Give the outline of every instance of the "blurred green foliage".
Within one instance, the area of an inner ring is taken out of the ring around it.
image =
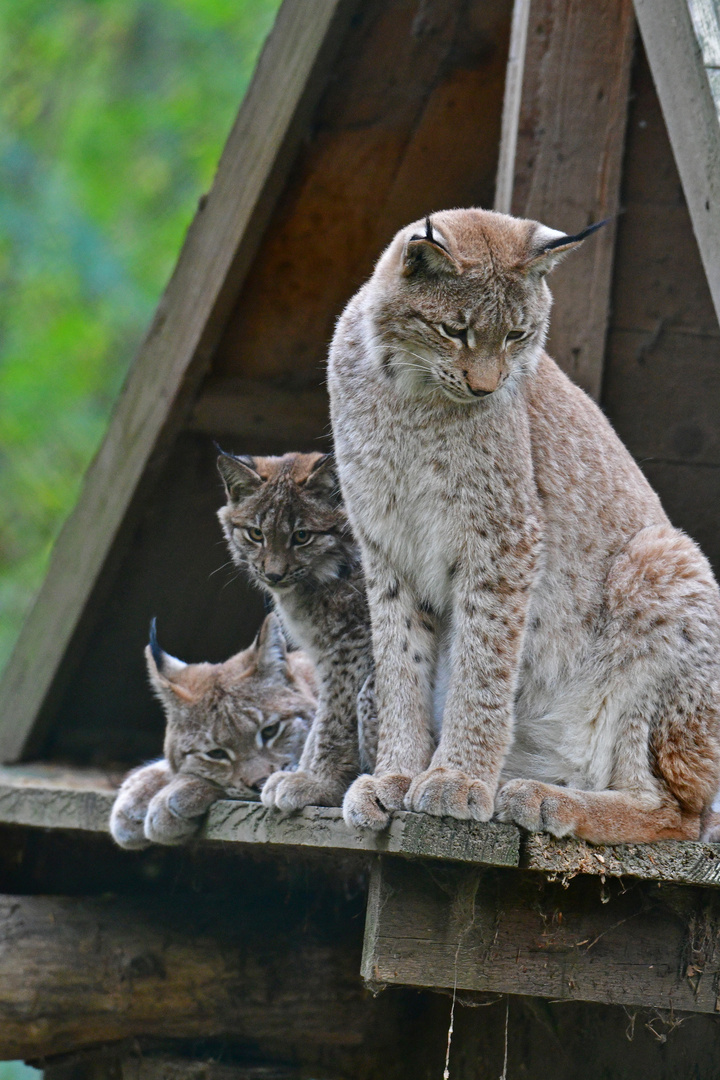
[[[280,0],[12,0],[0,7],[0,667],[7,657],[45,569],[52,542],[77,497],[84,470],[97,447],[129,363],[171,271],[200,194],[207,189],[260,48],[272,24]]]

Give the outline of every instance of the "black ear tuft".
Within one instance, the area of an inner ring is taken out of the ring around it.
[[[433,227],[431,215],[427,215],[425,219],[425,234],[413,234],[406,243],[403,259],[403,271],[406,277],[419,273],[434,275],[451,273],[456,274],[460,272],[460,267],[452,256],[448,248],[444,237]]]
[[[607,218],[600,221],[589,226],[577,234],[558,237],[542,247],[542,252],[548,252],[555,249],[569,247],[581,242],[590,235],[609,223],[611,219]]]
[[[253,493],[262,483],[262,479],[256,471],[254,459],[248,455],[241,455],[237,456],[221,452],[217,460],[217,467],[225,485],[228,498],[233,501],[238,501]]]
[[[149,646],[153,660],[159,673],[162,672],[164,655],[158,644],[156,625],[156,617],[152,617],[150,624],[149,641]]]

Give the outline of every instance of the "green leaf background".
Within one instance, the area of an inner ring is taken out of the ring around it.
[[[52,543],[78,495],[83,474],[102,437],[114,399],[175,260],[200,194],[209,187],[226,137],[280,0],[14,0],[0,6],[0,667],[7,658],[44,573]]]

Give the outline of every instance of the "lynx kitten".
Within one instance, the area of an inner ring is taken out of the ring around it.
[[[552,302],[545,274],[592,229],[572,238],[531,221],[475,209],[447,211],[400,230],[340,319],[331,349],[329,384],[339,474],[349,516],[363,553],[373,631],[379,735],[376,773],[358,777],[344,799],[347,822],[381,829],[394,808],[487,821],[491,816],[535,830],[605,842],[698,837],[701,817],[717,792],[720,769],[720,596],[709,565],[695,544],[669,523],[658,499],[596,405],[567,379],[543,350]],[[431,720],[434,693],[443,728],[436,746]],[[443,696],[438,660],[449,673]]]
[[[297,772],[273,775],[261,791],[263,804],[290,811],[308,805],[340,805],[349,783],[360,773],[360,759],[374,763],[374,720],[371,689],[372,659],[369,616],[358,548],[351,534],[340,497],[333,457],[316,453],[264,458],[220,456],[217,463],[226,487],[228,503],[218,513],[233,558],[272,597],[287,634],[308,653],[316,665],[319,678],[318,711]],[[365,720],[359,745],[358,711]]]
[[[273,614],[267,616],[254,644],[221,664],[185,664],[159,649],[153,628],[146,658],[151,683],[168,716],[163,759],[136,770],[125,779],[113,807],[110,825],[113,837],[124,848],[144,848],[149,841],[165,844],[180,844],[196,832],[203,814],[217,798],[255,798],[269,775],[277,770],[297,765],[316,707],[314,667],[302,652],[288,652],[278,619]]]

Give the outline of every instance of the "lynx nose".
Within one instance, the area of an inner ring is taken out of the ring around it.
[[[266,573],[266,577],[269,582],[273,584],[277,584],[284,578],[285,574],[283,573]]]

